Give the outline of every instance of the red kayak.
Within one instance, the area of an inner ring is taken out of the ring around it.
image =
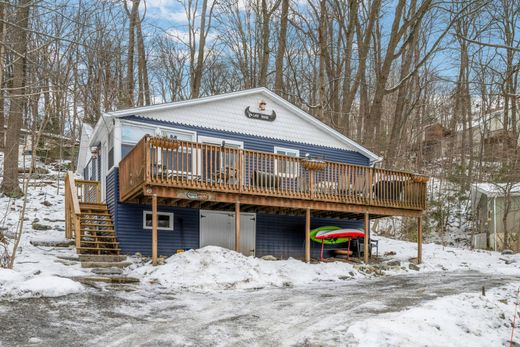
[[[364,233],[362,230],[358,229],[341,229],[337,230],[325,230],[321,231],[316,234],[315,238],[318,239],[325,240],[323,239],[345,238],[362,238],[364,237]]]
[[[315,237],[317,239],[322,240],[322,245],[320,255],[320,260],[323,260],[324,242],[325,238],[326,239],[348,238],[348,244],[347,259],[350,252],[350,240],[354,238],[364,238],[364,231],[357,229],[340,229],[338,230],[323,230],[317,233]]]

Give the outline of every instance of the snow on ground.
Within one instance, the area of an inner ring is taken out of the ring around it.
[[[293,259],[274,261],[265,260],[258,258],[245,256],[234,251],[214,246],[208,246],[203,248],[180,253],[168,258],[163,266],[154,267],[149,264],[132,270],[131,275],[143,278],[144,282],[150,284],[158,283],[165,288],[172,289],[185,288],[199,290],[228,289],[246,289],[270,286],[279,287],[308,284],[313,282],[334,281],[342,281],[348,278],[363,276],[355,270],[352,264],[340,262],[313,264],[306,264],[299,260]]]
[[[51,275],[35,275],[37,276],[25,275],[17,271],[2,269],[0,272],[0,286],[2,287],[0,295],[5,294],[11,297],[15,297],[24,298],[36,296],[41,297],[54,297],[76,293],[83,291],[83,286],[79,283],[70,279]]]
[[[347,334],[356,341],[358,346],[417,346],[419,341],[426,346],[509,346],[512,330],[512,317],[516,314],[515,307],[518,302],[518,290],[520,283],[516,283],[490,290],[484,296],[480,294],[462,294],[440,298],[405,311],[384,314],[355,323],[348,329]],[[518,341],[518,331],[513,337],[514,341]]]
[[[420,271],[444,271],[471,270],[486,273],[509,275],[520,275],[520,254],[503,255],[499,252],[480,250],[473,250],[450,247],[446,247],[436,244],[431,243],[429,244],[423,244],[423,264],[420,265]],[[391,252],[396,252],[391,257],[392,260],[401,261],[402,266],[408,268],[411,258],[417,257],[417,245],[414,243],[386,238],[378,237],[379,241],[379,251],[381,255]]]
[[[5,269],[0,269],[0,297],[5,296],[12,298],[38,296],[57,296],[80,292],[84,290],[84,286],[66,277],[84,275],[86,271],[80,268],[80,264],[72,264],[66,261],[60,262],[55,256],[74,256],[77,252],[72,248],[62,248],[40,247],[32,245],[30,241],[66,241],[64,237],[64,211],[63,182],[58,183],[58,173],[50,167],[37,162],[37,167],[44,167],[49,170],[49,174],[42,175],[30,182],[23,228],[24,232],[21,240],[13,270]],[[23,198],[13,199],[0,195],[0,227],[10,243],[8,249],[12,249],[13,236],[17,231],[20,213],[23,203]],[[2,166],[3,156],[0,152],[0,169]],[[37,230],[33,227],[42,227],[49,230]],[[26,162],[31,160],[26,157]]]
[[[348,263],[338,261],[314,264],[307,264],[295,259],[272,261],[242,255],[233,251],[213,246],[209,246],[201,249],[192,250],[174,255],[166,259],[165,264],[155,267],[149,262],[144,264],[134,257],[134,265],[128,270],[128,274],[142,279],[145,286],[154,286],[158,284],[162,289],[172,290],[183,289],[202,291],[209,291],[217,289],[248,289],[262,287],[274,287],[297,286],[320,282],[337,282],[365,277],[373,273],[358,264]],[[419,272],[472,270],[484,273],[520,276],[520,254],[506,255],[490,251],[474,251],[432,244],[423,244],[423,264],[415,267],[418,246],[414,243],[378,237],[381,263],[374,267],[379,270],[376,276],[384,273],[393,275]]]

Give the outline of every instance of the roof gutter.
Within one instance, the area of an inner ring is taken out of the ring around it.
[[[376,165],[377,164],[382,162],[384,158],[380,156],[376,158],[377,159],[370,160],[369,164],[371,167],[375,167]]]

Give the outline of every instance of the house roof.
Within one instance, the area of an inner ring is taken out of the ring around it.
[[[520,196],[520,183],[516,183],[508,187],[508,185],[504,183],[477,183],[472,186],[471,191],[471,200],[473,206],[477,206],[480,202],[481,198],[484,196],[491,198],[496,198],[505,197],[507,191],[510,187],[510,195],[515,197]]]
[[[105,113],[103,118],[119,118],[127,116],[136,116],[217,130],[234,132],[251,135],[344,149],[355,151],[367,156],[371,163],[381,161],[381,157],[335,130],[266,88],[261,87],[224,94],[181,101],[127,109]],[[256,107],[260,98],[266,99],[269,113],[274,110],[277,114],[276,120],[272,122],[247,118],[243,113],[246,106]],[[94,133],[101,124],[101,119],[97,123]]]
[[[471,124],[472,129],[473,128],[480,128],[488,126],[487,123],[491,122],[492,120],[497,119],[501,122],[504,111],[503,107],[498,109],[495,109],[489,112],[482,115],[478,113],[474,113],[473,116],[473,120]],[[462,131],[464,126],[460,123],[457,127],[457,131]]]
[[[511,184],[499,183],[478,183],[474,185],[475,191],[490,197],[501,197],[505,196],[508,189],[510,189],[510,194],[513,196],[520,196],[520,183]]]

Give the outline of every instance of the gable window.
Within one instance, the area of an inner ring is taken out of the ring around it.
[[[159,150],[154,147],[150,153],[150,158],[153,165],[154,173],[162,175],[189,175],[196,174],[194,171],[196,158],[191,147],[183,145],[177,148],[160,148]],[[149,135],[184,141],[195,141],[197,132],[189,130],[173,128],[162,126],[155,126],[147,124],[140,124],[136,122],[126,121],[122,123],[121,134],[121,157],[124,158],[132,149],[145,135]]]
[[[274,168],[275,174],[286,177],[297,177],[299,174],[299,164],[297,159],[287,159],[275,159]],[[274,147],[274,153],[276,154],[283,155],[288,157],[299,158],[300,154],[299,150],[295,149],[286,148],[278,147]]]
[[[174,214],[169,212],[157,212],[158,222],[158,230],[165,230],[174,231]],[[152,211],[143,211],[143,228],[150,230],[152,229]]]
[[[121,131],[121,139],[123,144],[133,145],[137,143],[147,134],[151,135],[155,135],[155,128],[147,126],[139,126],[124,124]]]

